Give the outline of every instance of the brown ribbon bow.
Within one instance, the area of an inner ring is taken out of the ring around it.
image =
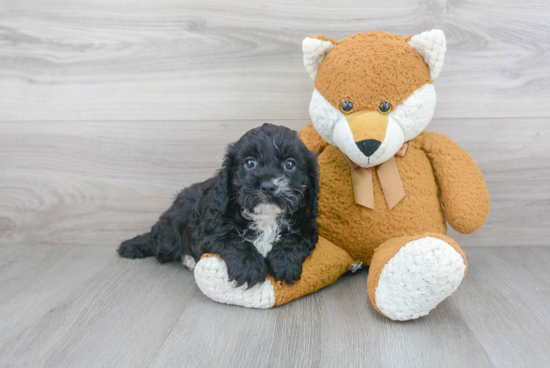
[[[405,142],[398,152],[391,158],[387,161],[377,166],[376,165],[377,172],[389,210],[393,209],[405,196],[405,192],[397,167],[394,157],[405,157],[408,147],[408,142]],[[343,155],[350,166],[354,193],[356,203],[360,205],[375,210],[372,168],[363,168],[351,161],[348,157]]]

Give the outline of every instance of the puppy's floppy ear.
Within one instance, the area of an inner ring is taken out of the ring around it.
[[[221,169],[219,169],[216,176],[214,177],[213,182],[206,195],[207,203],[207,211],[215,217],[213,218],[219,218],[219,215],[225,212],[232,195],[232,181],[235,169],[236,146],[238,142],[229,145],[227,148],[225,157],[224,157]]]
[[[305,150],[308,164],[307,173],[309,184],[308,182],[307,194],[306,198],[308,207],[313,218],[317,218],[318,214],[318,205],[319,183],[318,184],[319,169],[317,161],[317,155],[309,150],[304,145],[303,149]]]

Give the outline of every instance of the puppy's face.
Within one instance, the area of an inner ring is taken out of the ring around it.
[[[264,123],[262,127],[254,129],[245,134],[240,140],[230,147],[228,154],[233,157],[231,185],[234,199],[238,205],[248,212],[258,214],[269,214],[292,213],[303,207],[315,207],[309,209],[316,214],[317,186],[317,164],[315,155],[308,151],[304,144],[299,139],[297,133],[287,128]]]

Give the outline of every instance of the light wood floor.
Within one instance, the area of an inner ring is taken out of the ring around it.
[[[380,316],[370,305],[366,291],[367,271],[346,275],[334,284],[314,294],[271,310],[253,310],[216,303],[205,297],[195,285],[192,273],[179,264],[160,265],[152,258],[134,261],[119,258],[112,247],[96,246],[43,245],[39,246],[4,246],[0,252],[0,367],[246,367],[457,367],[550,367],[550,247],[466,247],[470,263],[468,274],[456,293],[424,318],[404,323],[393,322]]]

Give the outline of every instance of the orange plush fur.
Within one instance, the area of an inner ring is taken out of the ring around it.
[[[349,270],[355,271],[361,264],[370,265],[366,294],[377,311],[393,320],[407,320],[423,316],[456,290],[467,270],[466,256],[457,243],[447,235],[446,221],[460,233],[472,233],[481,227],[488,216],[490,204],[487,189],[482,174],[472,159],[461,147],[445,136],[423,130],[432,118],[436,97],[432,83],[441,70],[446,49],[446,42],[442,30],[431,30],[408,38],[379,31],[352,35],[337,42],[325,36],[311,36],[303,42],[304,65],[316,84],[309,112],[315,125],[308,125],[299,134],[308,148],[317,153],[320,168],[319,241],[311,257],[304,263],[301,279],[292,285],[277,283],[271,278],[273,306],[280,305],[318,290],[332,283]],[[402,186],[405,194],[392,208],[386,202],[386,194]],[[353,184],[351,167],[372,176],[372,189],[369,181]],[[374,208],[354,197],[364,195],[367,183],[369,194],[374,196]],[[343,99],[353,103],[353,110],[345,112],[340,109]],[[390,102],[392,111],[382,111],[381,102]],[[395,174],[389,187],[387,173],[390,169]],[[257,297],[259,301],[263,296],[259,290]]]
[[[334,146],[326,145],[319,156],[321,196],[319,202],[319,234],[345,250],[354,258],[370,264],[375,248],[391,238],[407,235],[430,233],[447,234],[445,217],[458,232],[471,233],[481,227],[485,220],[489,209],[489,200],[482,175],[470,156],[459,146],[443,135],[435,133],[424,132],[409,143],[407,155],[395,158],[406,194],[405,198],[390,211],[386,205],[381,185],[376,173],[376,168],[373,169],[375,206],[373,210],[355,204],[351,179],[350,169],[341,152]],[[302,141],[309,147],[321,147],[323,139],[318,135],[316,141],[312,132],[316,129],[310,125],[301,132]],[[445,205],[445,215],[441,205],[440,193]]]
[[[386,101],[397,107],[418,88],[430,81],[429,70],[421,55],[413,49],[407,45],[408,39],[398,35],[393,35],[379,31],[368,33],[361,33],[349,36],[338,42],[334,51],[328,53],[319,67],[315,83],[317,90],[337,109],[343,99],[354,101],[356,111],[363,110],[377,110],[381,101]],[[320,36],[312,36],[319,39],[331,40]]]
[[[375,205],[375,210],[358,205],[355,201],[349,165],[340,149],[327,143],[311,124],[299,133],[309,149],[319,153],[320,176],[319,225],[322,246],[304,266],[302,280],[290,287],[276,289],[277,305],[314,291],[329,284],[346,271],[351,264],[361,262],[371,266],[369,272],[368,293],[374,308],[382,314],[376,303],[375,294],[382,269],[405,245],[414,240],[429,237],[443,240],[461,255],[467,268],[466,256],[456,242],[447,236],[446,219],[458,232],[471,233],[480,228],[487,218],[490,204],[485,182],[480,171],[472,159],[461,147],[443,135],[424,131],[410,141],[406,155],[395,160],[406,195],[392,210],[388,210],[376,167],[372,167]],[[319,65],[315,79],[316,90],[337,110],[342,100],[354,101],[355,111],[376,111],[381,101],[389,101],[395,108],[426,83],[432,83],[429,67],[422,56],[407,43],[412,39],[381,32],[354,34],[338,42],[324,36],[312,36],[311,38],[331,42],[334,46]],[[329,251],[330,247],[343,249],[350,257],[333,257]],[[337,265],[329,269],[323,265],[330,260]]]

